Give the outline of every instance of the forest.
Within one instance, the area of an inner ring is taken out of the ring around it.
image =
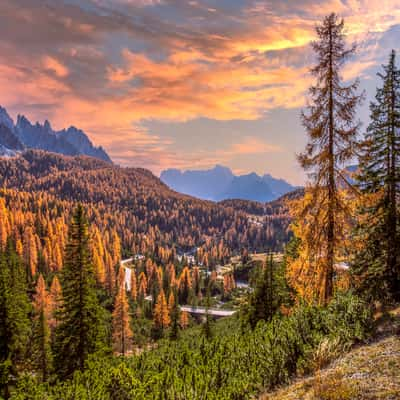
[[[375,99],[370,105],[370,120],[367,127],[361,126],[357,110],[364,98],[359,81],[347,82],[342,79],[343,66],[358,49],[346,45],[344,21],[330,13],[316,28],[317,40],[312,44],[316,64],[310,69],[315,81],[308,94],[308,107],[301,113],[308,143],[297,161],[309,176],[306,187],[269,204],[234,200],[213,203],[178,194],[145,169],[119,167],[88,157],[69,157],[41,151],[27,151],[16,157],[0,159],[0,398],[17,400],[118,399],[250,399],[262,392],[319,369],[330,360],[328,352],[336,353],[369,339],[374,332],[376,311],[384,312],[400,302],[400,238],[399,234],[400,166],[400,74],[394,49],[379,73]],[[234,300],[239,304],[234,316],[215,321],[209,313],[211,306]],[[237,256],[241,268],[249,274],[250,289],[242,291],[237,285],[239,270],[220,271],[230,261]],[[182,305],[205,306],[206,314],[199,319],[180,309]],[[131,257],[129,283],[121,260]],[[357,169],[350,177],[347,168],[356,162]],[[265,259],[256,261],[251,254],[263,253]]]

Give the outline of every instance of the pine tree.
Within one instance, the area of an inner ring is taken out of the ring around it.
[[[175,340],[177,340],[179,336],[180,318],[180,310],[178,302],[176,300],[176,295],[172,290],[169,297],[168,305],[171,321],[170,339]]]
[[[31,309],[27,293],[27,276],[21,260],[16,253],[12,243],[9,239],[4,252],[0,252],[0,395],[7,399],[9,396],[9,387],[12,383],[12,379],[18,375],[18,368],[23,361],[30,332],[30,328],[29,313]]]
[[[347,208],[338,194],[338,181],[344,179],[340,171],[347,161],[351,160],[360,123],[354,123],[356,109],[362,97],[357,94],[358,82],[348,85],[344,85],[341,80],[340,71],[345,62],[354,52],[355,48],[346,49],[345,44],[343,20],[339,21],[337,16],[333,13],[324,18],[323,24],[316,28],[318,40],[312,44],[317,57],[317,64],[311,71],[317,81],[316,85],[310,88],[311,103],[308,108],[308,112],[302,113],[303,124],[306,129],[309,139],[305,152],[299,156],[299,161],[302,167],[310,173],[312,187],[308,190],[313,199],[309,208],[303,210],[304,213],[312,215],[314,227],[309,231],[315,234],[304,246],[308,246],[311,253],[318,255],[317,262],[323,271],[321,284],[323,288],[321,301],[327,303],[333,294],[334,263],[338,252],[338,245],[340,241],[340,225],[337,220],[339,213]]]
[[[113,346],[115,353],[125,355],[127,351],[131,349],[133,334],[130,325],[129,305],[126,293],[125,284],[123,283],[119,288],[115,301],[112,324],[113,330],[112,337],[113,335]]]
[[[281,305],[278,295],[277,286],[275,280],[275,276],[272,252],[267,259],[266,264],[263,268],[258,279],[257,280],[255,289],[250,295],[248,307],[245,318],[253,329],[254,329],[259,321],[270,321]]]
[[[382,298],[386,295],[400,302],[400,262],[399,213],[398,204],[400,196],[400,71],[396,66],[396,54],[394,49],[390,56],[389,62],[378,75],[382,82],[382,87],[378,88],[374,102],[370,104],[371,120],[364,142],[362,144],[362,152],[359,162],[359,170],[358,180],[363,197],[359,210],[359,224],[357,228],[357,235],[361,246],[355,257],[353,272],[358,281],[359,289],[370,296]]]
[[[58,317],[59,321],[56,331],[55,356],[55,364],[57,372],[60,377],[70,377],[75,370],[83,370],[88,356],[104,348],[105,340],[104,319],[104,311],[99,304],[96,292],[96,285],[95,274],[91,259],[89,241],[88,224],[83,207],[79,205],[75,211],[69,228],[64,267],[62,271],[62,287],[63,301],[61,310]]]

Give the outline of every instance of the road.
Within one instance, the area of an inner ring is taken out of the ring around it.
[[[131,272],[132,272],[131,268],[126,266],[126,264],[128,264],[132,262],[134,258],[133,257],[123,260],[120,261],[120,266],[124,268],[125,270],[125,284],[128,291],[132,290],[131,289]]]
[[[237,311],[238,310],[229,310],[217,309],[209,308],[208,310],[208,314],[212,316],[219,317],[226,317],[234,315]],[[191,314],[204,315],[207,313],[207,309],[204,307],[199,307],[187,306],[185,305],[180,307],[181,311],[183,311],[187,312]]]

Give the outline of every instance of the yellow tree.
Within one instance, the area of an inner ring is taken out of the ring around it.
[[[62,304],[62,289],[58,277],[54,276],[50,287],[49,316],[49,326],[53,331],[57,326],[57,313],[60,309]]]
[[[180,326],[182,329],[186,329],[188,327],[189,323],[189,316],[187,312],[185,311],[183,311],[180,316]]]
[[[171,314],[174,308],[175,304],[175,297],[173,291],[171,291],[169,295],[168,302],[168,309],[171,316]]]
[[[137,282],[136,273],[135,269],[132,268],[131,272],[130,283],[130,289],[132,300],[135,301],[137,300],[138,293],[137,286]]]
[[[146,276],[144,272],[141,272],[139,276],[139,295],[142,300],[145,296],[146,298],[148,283],[147,285],[147,280]]]
[[[24,230],[23,247],[23,251],[24,259],[30,270],[32,278],[36,275],[36,271],[38,262],[37,245],[37,241],[35,235],[31,226],[29,226]]]
[[[163,290],[161,290],[157,298],[157,301],[155,305],[154,312],[154,322],[156,327],[160,329],[164,329],[168,327],[170,324],[170,318],[167,301]]]
[[[5,202],[4,198],[0,198],[0,249],[5,249],[6,244],[8,235],[9,235],[10,226],[8,212],[6,208]]]
[[[295,291],[297,296],[309,302],[325,303],[328,296],[326,292],[326,281],[329,277],[329,268],[327,262],[328,242],[326,224],[328,210],[325,206],[328,200],[325,189],[308,187],[305,192],[304,198],[291,201],[290,206],[291,215],[294,221],[291,226],[298,244],[296,249],[293,253],[286,256],[287,270],[287,278],[290,285]],[[334,257],[338,261],[344,258],[349,252],[350,246],[349,239],[353,221],[355,199],[350,191],[338,190],[336,195],[344,207],[336,213],[336,220],[334,236],[335,240],[334,245],[335,250]],[[317,202],[320,206],[316,207]]]
[[[113,329],[112,338],[113,336],[113,347],[115,353],[125,355],[127,351],[131,350],[132,344],[133,333],[130,326],[129,306],[126,294],[125,286],[124,284],[119,286],[119,289],[115,301],[114,310],[112,315],[113,317],[112,325]]]
[[[351,84],[343,83],[341,73],[342,68],[347,59],[353,54],[354,48],[347,49],[344,33],[344,22],[333,13],[326,17],[321,25],[315,28],[319,39],[311,44],[316,55],[317,64],[310,70],[316,79],[316,83],[310,89],[310,101],[307,111],[303,113],[303,124],[307,131],[308,141],[304,152],[299,157],[300,164],[310,175],[312,187],[307,193],[314,198],[310,199],[312,206],[307,208],[308,215],[308,224],[315,224],[308,230],[317,241],[308,243],[308,247],[315,245],[314,254],[308,253],[323,271],[317,277],[321,279],[323,302],[327,304],[333,293],[334,266],[336,259],[338,238],[337,233],[340,226],[339,215],[347,205],[340,200],[339,189],[345,180],[341,171],[352,159],[357,138],[359,123],[355,122],[356,110],[361,98],[357,93],[358,87],[358,82]],[[314,232],[321,231],[325,244]]]
[[[33,301],[34,316],[33,323],[33,333],[34,337],[31,351],[32,351],[33,362],[36,369],[40,372],[42,381],[46,381],[51,368],[52,357],[51,355],[49,326],[48,324],[50,307],[48,294],[46,290],[46,286],[42,274],[39,274]]]

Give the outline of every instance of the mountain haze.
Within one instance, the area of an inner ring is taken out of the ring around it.
[[[269,202],[297,188],[282,179],[277,179],[268,174],[261,176],[255,173],[243,175],[235,176],[229,168],[217,165],[213,168],[208,170],[193,170],[181,171],[177,169],[169,169],[162,172],[160,178],[163,182],[176,191],[204,199],[218,201],[229,199],[239,199],[263,202]]]

